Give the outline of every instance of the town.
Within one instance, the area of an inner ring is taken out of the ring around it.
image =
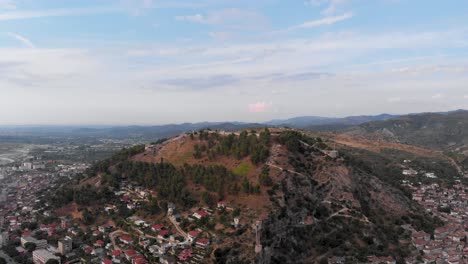
[[[118,202],[100,205],[100,209],[109,216],[102,225],[84,225],[80,218],[87,218],[83,214],[75,218],[67,213],[59,216],[45,198],[45,194],[84,172],[91,165],[83,163],[64,164],[44,161],[37,157],[28,156],[20,165],[6,165],[1,168],[2,176],[2,190],[0,200],[1,231],[0,240],[0,257],[6,259],[8,263],[139,263],[203,263],[203,259],[211,254],[214,237],[206,231],[209,220],[215,215],[224,219],[225,232],[233,234],[240,226],[239,217],[229,217],[240,213],[230,207],[228,201],[218,201],[214,208],[203,207],[191,212],[179,212],[174,204],[167,204],[166,218],[155,221],[149,221],[132,214],[142,206],[150,202],[153,195],[153,191],[123,180],[113,192]],[[119,210],[125,210],[128,217],[111,217],[119,214]],[[112,219],[119,219],[118,223]]]
[[[135,264],[156,263],[204,263],[213,255],[218,243],[222,242],[224,237],[244,232],[250,223],[240,218],[240,209],[225,200],[212,202],[212,206],[194,207],[189,210],[180,210],[174,203],[156,204],[154,191],[128,180],[123,180],[115,184],[109,194],[112,198],[105,204],[92,204],[93,209],[103,213],[104,217],[97,218],[86,208],[79,209],[74,205],[57,210],[52,207],[49,192],[83,174],[92,164],[86,163],[47,161],[38,156],[27,156],[21,162],[1,167],[0,221],[1,226],[0,241],[0,257],[11,263],[33,263],[37,264],[68,263],[94,263],[98,264],[127,263]],[[407,178],[400,183],[411,191],[413,200],[419,203],[431,215],[443,221],[444,225],[435,229],[433,233],[427,233],[408,225],[404,227],[412,233],[407,242],[413,254],[405,260],[407,264],[420,263],[435,263],[464,264],[468,253],[467,241],[468,217],[468,188],[458,180],[451,187],[445,187],[435,182],[439,179],[434,173],[412,168],[411,160],[403,160],[402,165],[402,174]],[[393,264],[397,261],[391,256],[368,256],[368,263],[377,264],[384,263]],[[152,217],[138,213],[140,209],[157,210],[160,217]],[[345,263],[345,257],[334,257],[329,259],[328,263]],[[255,250],[258,254],[261,250],[260,239],[257,235]],[[158,150],[154,145],[146,145],[147,151]],[[418,175],[424,178],[424,183],[416,181]],[[96,186],[100,185],[100,181],[86,183]],[[256,230],[262,224],[258,222],[252,229]]]

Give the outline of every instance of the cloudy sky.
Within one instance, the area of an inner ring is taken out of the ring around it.
[[[205,121],[259,121],[305,115],[334,116],[387,113],[401,113],[450,110],[468,107],[468,1],[462,0],[144,0],[0,0],[0,125],[31,124],[156,124]]]

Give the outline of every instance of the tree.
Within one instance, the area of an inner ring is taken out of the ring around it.
[[[265,145],[269,145],[271,136],[270,132],[268,128],[265,128],[264,131],[261,132],[259,138],[260,142]]]
[[[91,213],[86,207],[83,211],[83,215],[82,213],[84,223],[88,225],[93,223],[95,219],[93,215]]]
[[[269,168],[266,166],[264,166],[260,175],[259,176],[259,181],[262,185],[267,186],[272,186],[273,184],[273,182],[269,174]]]
[[[328,261],[326,257],[324,257],[320,260],[320,264],[328,264]]]
[[[35,250],[36,249],[36,245],[35,243],[27,242],[25,245],[25,249],[29,252],[31,252]]]
[[[148,204],[148,208],[147,208],[149,212],[153,213],[151,214],[156,214],[160,212],[161,211],[161,207],[160,209],[157,199],[153,197]]]
[[[194,152],[193,156],[197,159],[201,158],[202,156],[201,149],[200,151],[200,146],[197,144],[195,144],[194,147]]]
[[[18,256],[19,254],[19,253],[16,249],[14,245],[6,245],[8,246],[4,246],[2,249],[8,256],[13,257]]]
[[[214,200],[213,196],[208,192],[204,191],[206,192],[203,192],[202,197],[203,200],[207,205],[212,206],[213,206],[215,201]]]
[[[0,257],[0,264],[7,264],[6,260],[2,257]]]

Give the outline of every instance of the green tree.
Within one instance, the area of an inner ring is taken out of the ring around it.
[[[270,132],[268,128],[265,128],[264,131],[261,132],[259,138],[260,142],[265,145],[269,145],[270,143],[271,136]]]
[[[200,146],[197,144],[195,144],[194,147],[194,152],[193,156],[198,159],[202,157],[202,152],[201,154]]]
[[[25,245],[25,249],[29,252],[31,252],[35,250],[37,246],[36,245],[35,243],[27,242]]]
[[[213,195],[212,195],[208,192],[204,191],[206,192],[203,192],[202,197],[203,200],[207,205],[212,206],[214,205],[215,201]]]
[[[156,214],[160,212],[161,211],[161,207],[160,209],[157,199],[153,197],[148,204],[148,208],[147,208],[149,212],[153,213],[151,214]]]
[[[272,186],[273,184],[273,182],[271,178],[269,173],[270,173],[269,167],[265,166],[264,166],[259,176],[259,181],[262,185],[267,186]]]
[[[83,214],[82,214],[84,223],[88,225],[93,224],[95,219],[91,212],[86,208],[83,210]]]

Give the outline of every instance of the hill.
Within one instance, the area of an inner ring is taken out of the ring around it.
[[[427,113],[402,116],[383,121],[370,122],[362,124],[360,126],[349,129],[346,134],[357,135],[362,135],[385,139],[391,141],[443,150],[451,149],[466,148],[468,145],[468,111],[457,111],[448,113]]]
[[[325,126],[337,126],[341,127],[358,125],[366,122],[382,120],[386,120],[397,116],[394,115],[384,114],[379,115],[372,116],[368,115],[356,116],[352,116],[340,118],[336,118],[313,116],[296,117],[282,120],[274,120],[264,123],[272,126],[286,126],[298,128],[311,128]]]
[[[139,146],[119,152],[111,158],[98,163],[89,170],[87,176],[72,184],[67,184],[50,195],[49,202],[61,212],[72,209],[83,224],[89,225],[92,219],[106,219],[102,206],[106,204],[119,204],[118,211],[112,219],[128,232],[134,228],[126,222],[129,216],[137,216],[149,222],[167,222],[166,212],[170,204],[175,204],[180,220],[180,228],[187,230],[198,229],[213,241],[210,254],[205,255],[204,263],[315,263],[333,256],[345,256],[351,261],[365,261],[368,255],[391,256],[399,260],[413,253],[407,246],[411,231],[408,227],[429,232],[441,224],[411,199],[411,193],[400,185],[402,159],[408,157],[429,166],[435,162],[447,162],[444,157],[431,150],[409,147],[394,143],[395,152],[386,152],[379,148],[373,148],[366,142],[354,145],[346,144],[351,138],[335,138],[327,134],[304,133],[300,131],[272,128],[268,130],[242,131],[232,133],[209,130],[183,134],[145,147]],[[141,200],[139,207],[129,210],[122,204],[123,198],[114,196],[114,192],[130,190],[130,185],[150,193],[150,198]],[[212,212],[206,221],[190,220],[191,215],[201,209]],[[255,251],[255,223],[260,223],[259,237],[263,249]],[[217,201],[226,201],[230,210],[215,210]],[[338,158],[330,151],[336,146],[341,154]],[[231,225],[234,218],[240,219],[239,226]],[[441,171],[439,175],[450,175],[451,171]],[[81,216],[77,211],[81,207]]]

